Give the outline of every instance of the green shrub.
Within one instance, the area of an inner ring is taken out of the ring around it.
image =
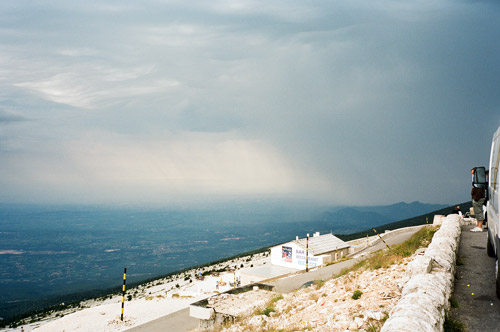
[[[356,300],[360,299],[362,294],[363,294],[362,291],[358,290],[355,290],[352,296],[352,299]]]

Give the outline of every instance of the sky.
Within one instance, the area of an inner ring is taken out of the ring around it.
[[[113,204],[139,203],[168,204],[216,199],[288,197],[341,205],[374,205],[416,201],[449,204],[470,200],[470,168],[488,163],[492,135],[500,125],[500,6],[497,1],[402,0],[274,1],[219,0],[71,1],[6,1],[0,1],[0,202],[50,204],[54,203]]]

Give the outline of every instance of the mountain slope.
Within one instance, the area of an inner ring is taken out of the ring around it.
[[[392,230],[400,228],[421,225],[428,223],[432,225],[433,221],[434,215],[446,215],[451,213],[456,204],[454,205],[445,207],[438,210],[433,211],[419,215],[415,217],[410,218],[374,227],[378,233],[382,233],[388,230]],[[364,237],[367,235],[374,235],[372,228],[367,228],[366,230],[359,232],[346,235],[343,235],[339,233],[338,237],[345,241],[359,238]],[[472,205],[472,201],[468,201],[460,204],[462,211],[468,211]]]
[[[416,201],[409,203],[401,202],[386,206],[363,207],[357,208],[361,211],[367,211],[372,212],[388,217],[393,221],[396,221],[414,217],[419,215],[438,210],[448,207],[448,205],[423,203]]]
[[[352,208],[345,208],[332,212],[324,212],[321,221],[324,224],[321,226],[329,226],[332,232],[342,234],[347,234],[371,227],[378,226],[392,221],[390,218],[370,211],[362,211]]]
[[[411,203],[400,202],[395,204],[384,206],[345,207],[338,208],[331,211],[326,211],[321,214],[320,219],[321,223],[313,222],[314,226],[329,230],[337,234],[349,234],[357,232],[364,229],[368,229],[400,220],[403,220],[448,207],[447,205],[431,204],[427,204],[416,201]]]

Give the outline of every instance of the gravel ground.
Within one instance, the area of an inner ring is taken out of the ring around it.
[[[462,231],[457,263],[456,276],[452,298],[456,300],[459,308],[452,308],[450,315],[452,319],[463,323],[469,332],[481,332],[500,331],[500,300],[496,297],[495,290],[495,259],[488,256],[486,252],[487,232],[479,233],[475,233],[468,231],[474,226],[462,226]]]

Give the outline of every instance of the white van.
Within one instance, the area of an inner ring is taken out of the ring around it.
[[[490,156],[489,173],[487,177],[485,167],[478,167],[473,177],[473,186],[487,189],[487,195],[488,199],[486,207],[486,215],[488,227],[487,254],[491,257],[496,257],[496,293],[498,298],[500,298],[500,265],[499,261],[500,255],[500,230],[499,207],[500,203],[499,186],[500,136],[500,126],[493,136]]]

